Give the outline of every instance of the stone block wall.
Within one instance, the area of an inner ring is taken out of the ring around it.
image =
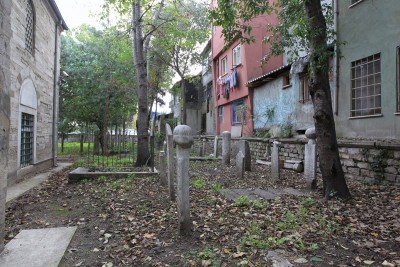
[[[56,32],[56,21],[54,13],[47,1],[43,0],[33,1],[35,14],[34,39],[34,51],[32,55],[25,47],[26,8],[24,0],[13,0],[11,6],[11,12],[10,14],[12,37],[10,41],[11,68],[11,78],[10,91],[11,108],[10,141],[8,155],[9,162],[8,175],[8,184],[12,184],[22,179],[25,171],[21,169],[19,162],[20,132],[20,120],[21,112],[32,111],[27,113],[34,115],[34,159],[32,164],[33,168],[41,169],[42,164],[48,165],[52,158],[52,145],[53,137],[56,141],[57,136],[53,136],[52,130],[53,118],[53,107],[58,105],[53,100],[54,93],[58,99],[58,84],[54,92],[54,71]],[[28,82],[32,84],[37,98],[31,101],[36,104],[36,108],[20,104],[21,89]],[[61,32],[57,32],[57,62],[59,62],[61,42]],[[56,81],[58,80],[59,72],[59,63],[57,67]]]
[[[379,181],[383,181],[400,184],[400,141],[394,140],[390,141],[386,140],[379,141],[342,139],[338,140],[339,152],[343,169],[347,180],[357,179],[367,183],[371,183]],[[248,140],[252,158],[253,162],[257,159],[264,159],[269,147],[271,152],[272,146],[272,139],[252,138],[233,138],[231,142],[231,158],[234,159],[238,151],[238,144],[240,140]],[[281,143],[279,152],[281,160],[304,160],[305,144],[309,141],[305,138],[292,138],[290,139],[278,139]],[[206,136],[207,142],[207,155],[213,153],[214,136]],[[202,137],[196,137],[194,147],[198,148],[198,142]],[[219,149],[220,152],[222,140],[219,140]]]
[[[10,117],[10,94],[9,90],[10,86],[10,48],[9,50],[10,39],[12,35],[10,17],[12,1],[6,0],[0,0],[0,76],[0,252],[2,252],[4,248],[5,217],[6,192],[7,190],[7,167],[9,139]]]

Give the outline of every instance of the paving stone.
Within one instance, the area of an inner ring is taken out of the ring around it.
[[[22,230],[17,236],[6,245],[4,250],[0,255],[0,266],[37,267],[57,267],[63,256],[77,228],[78,227],[61,227],[57,228],[36,229],[30,230]]]

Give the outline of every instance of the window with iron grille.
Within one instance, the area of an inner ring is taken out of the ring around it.
[[[351,63],[351,112],[352,117],[375,115],[381,114],[381,70],[380,53],[355,61]]]
[[[34,116],[30,114],[24,113],[22,113],[21,124],[21,138],[20,159],[20,163],[21,167],[25,167],[32,164],[33,156],[34,124]]]
[[[31,0],[25,0],[26,10],[26,23],[25,42],[26,50],[28,50],[32,55],[34,51],[34,31],[35,23],[34,8],[33,4]]]

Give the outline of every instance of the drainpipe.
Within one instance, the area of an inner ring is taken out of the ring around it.
[[[54,49],[55,47],[54,54],[54,70],[53,91],[53,106],[52,127],[52,165],[53,167],[57,166],[56,153],[57,155],[57,146],[58,134],[56,130],[57,116],[57,91],[58,79],[57,75],[58,63],[57,59],[58,57],[58,35],[59,27],[63,24],[62,20],[61,20],[55,24],[55,38]]]
[[[336,37],[335,51],[334,62],[334,71],[335,75],[334,80],[335,87],[333,88],[335,89],[334,94],[334,111],[335,115],[338,115],[338,111],[339,93],[339,60],[338,49],[339,51],[338,42],[338,18],[339,14],[338,9],[338,0],[333,0],[334,4],[334,30]]]

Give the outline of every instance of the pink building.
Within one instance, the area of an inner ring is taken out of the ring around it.
[[[252,33],[256,40],[256,43],[246,44],[242,44],[237,40],[227,45],[221,32],[222,28],[218,26],[213,27],[211,43],[212,51],[212,69],[215,98],[216,133],[220,134],[224,131],[231,131],[233,136],[243,135],[244,136],[250,136],[253,132],[253,119],[252,121],[253,107],[252,90],[246,86],[248,81],[278,68],[283,65],[283,56],[273,57],[265,64],[261,64],[261,60],[268,52],[270,48],[270,44],[263,44],[262,40],[268,33],[265,27],[269,24],[277,24],[277,19],[276,15],[264,15],[253,19],[250,23],[253,28]],[[211,4],[215,6],[216,0]]]

